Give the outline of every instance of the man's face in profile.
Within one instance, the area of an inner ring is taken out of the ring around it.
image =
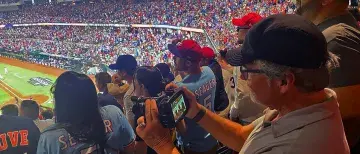
[[[238,43],[241,44],[244,42],[246,35],[249,29],[239,29],[238,34]]]

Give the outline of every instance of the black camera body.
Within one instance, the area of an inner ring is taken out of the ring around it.
[[[132,110],[135,115],[136,120],[140,117],[145,115],[145,103],[147,99],[155,99],[156,101],[157,106],[159,114],[159,118],[160,122],[164,128],[175,128],[177,123],[183,119],[188,111],[189,105],[188,101],[184,95],[183,91],[179,89],[180,90],[166,91],[159,97],[140,97],[132,96],[131,98],[132,102],[134,102],[133,108]]]

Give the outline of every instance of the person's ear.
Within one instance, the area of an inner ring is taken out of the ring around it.
[[[290,90],[295,84],[294,85],[295,81],[295,76],[294,74],[289,72],[290,73],[285,73],[283,77],[278,80],[278,84],[280,89],[280,93],[283,94],[284,94]]]

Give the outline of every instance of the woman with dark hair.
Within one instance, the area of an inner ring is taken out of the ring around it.
[[[135,135],[124,115],[118,107],[110,105],[99,108],[96,89],[94,83],[88,76],[74,72],[69,71],[60,75],[51,89],[54,97],[55,107],[55,120],[56,124],[48,128],[41,134],[38,146],[37,153],[49,153],[53,154],[68,153],[92,153],[129,152],[129,153],[133,152],[133,146]]]
[[[163,79],[162,75],[159,69],[155,68],[147,67],[141,67],[137,69],[134,76],[134,86],[135,92],[134,90],[135,96],[152,97],[157,97],[160,92],[164,91],[166,84]]]
[[[162,76],[161,72],[155,67],[156,68],[146,67],[141,67],[136,70],[136,71],[134,75],[134,95],[138,97],[158,97],[159,94],[164,91],[165,87],[165,83]],[[146,146],[146,145],[143,140],[139,137],[137,137],[136,152],[138,154],[156,154],[156,152],[150,148]],[[140,117],[135,117],[135,122]]]

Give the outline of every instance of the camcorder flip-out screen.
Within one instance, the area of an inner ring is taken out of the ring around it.
[[[174,95],[173,95],[169,102],[171,104],[173,116],[174,116],[175,123],[177,123],[183,119],[187,112],[188,104],[188,103],[185,98],[183,94],[183,91],[179,91]]]

